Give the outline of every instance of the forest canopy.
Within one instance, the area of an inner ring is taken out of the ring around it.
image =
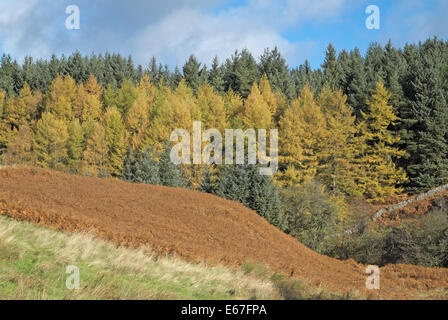
[[[210,67],[200,62],[192,54],[181,68],[177,67],[173,71],[153,58],[147,66],[135,65],[132,58],[109,53],[86,56],[76,52],[68,57],[52,57],[47,60],[26,57],[21,65],[9,55],[2,55],[0,69],[0,151],[2,164],[30,164],[89,175],[122,177],[126,158],[135,152],[142,156],[148,148],[158,162],[172,130],[179,128],[190,130],[194,120],[202,121],[208,128],[232,128],[279,129],[279,171],[274,180],[281,186],[299,185],[311,179],[318,180],[334,193],[349,195],[361,195],[373,200],[380,200],[402,191],[417,192],[448,183],[448,42],[434,38],[418,44],[408,44],[402,48],[394,48],[390,42],[383,46],[373,42],[363,57],[357,48],[338,52],[330,43],[320,69],[313,70],[308,62],[291,69],[277,49],[267,50],[257,59],[247,50],[238,51],[221,63],[216,57]],[[205,176],[205,168],[182,168],[183,174],[194,188],[199,188]]]

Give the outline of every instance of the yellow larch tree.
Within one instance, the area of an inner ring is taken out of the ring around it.
[[[78,96],[78,89],[75,80],[69,76],[63,77],[59,75],[52,82],[48,94],[47,93],[46,110],[47,112],[51,112],[57,118],[63,120],[72,120],[74,116],[73,109],[77,102]]]
[[[108,149],[106,141],[106,134],[103,124],[94,121],[92,131],[86,143],[86,148],[83,154],[83,158],[87,166],[87,171],[90,175],[94,176],[98,176],[100,173],[105,171],[108,166]]]
[[[64,120],[57,119],[52,113],[46,112],[48,113],[43,113],[41,119],[37,122],[33,139],[33,149],[36,155],[37,165],[44,167],[48,167],[56,169],[62,169],[64,166],[67,159],[67,142],[69,137],[68,133],[67,126]]]
[[[266,73],[265,75],[264,73],[259,82],[259,89],[264,100],[267,104],[271,115],[275,115],[277,112],[277,98],[270,85]]]
[[[269,109],[269,107],[265,100],[264,100],[256,83],[254,82],[252,86],[251,91],[244,103],[243,120],[244,124],[246,128],[259,129],[264,129],[268,130],[271,126],[272,115]]]
[[[199,88],[197,95],[197,101],[201,114],[201,119],[204,125],[208,128],[216,128],[223,134],[225,129],[227,128],[226,114],[225,110],[224,101],[221,95],[216,92],[210,85],[206,84]]]
[[[363,120],[358,124],[358,155],[356,161],[360,169],[357,173],[357,182],[366,197],[373,201],[382,201],[388,196],[401,192],[402,190],[398,185],[406,180],[406,175],[402,168],[397,168],[393,160],[404,155],[404,151],[399,149],[394,145],[400,140],[399,136],[388,130],[388,128],[397,118],[393,111],[393,107],[388,104],[390,95],[382,83],[378,82],[374,93],[371,98],[367,100],[368,109],[367,113],[362,113]]]
[[[113,176],[121,176],[122,165],[126,150],[125,139],[125,129],[120,112],[116,107],[111,107],[106,110],[104,117],[105,137],[107,149],[108,161],[108,172]]]
[[[126,117],[125,125],[127,130],[129,134],[129,142],[131,146],[134,151],[142,151],[145,135],[149,127],[150,123],[150,99],[147,94],[147,92],[144,88],[140,87],[137,90],[137,96],[135,100]]]
[[[320,156],[319,163],[318,178],[335,193],[343,193],[349,195],[360,195],[360,191],[355,182],[355,177],[357,170],[354,160],[356,153],[356,145],[354,139],[356,129],[355,124],[355,118],[351,107],[346,104],[347,98],[340,89],[332,91],[328,85],[324,85],[318,97],[317,102],[325,116],[328,133]]]
[[[291,185],[298,184],[315,177],[319,163],[319,158],[323,150],[327,134],[325,118],[320,108],[315,101],[314,95],[309,86],[305,86],[300,95],[297,99],[292,101],[290,106],[285,112],[280,121],[279,128],[279,165],[282,171],[278,173],[277,178],[280,183],[284,185]]]
[[[102,101],[102,90],[101,86],[97,83],[96,78],[92,75],[90,75],[85,84],[81,83],[78,87],[78,91],[76,103],[73,107],[74,116],[79,118],[83,121],[86,121],[90,119],[96,121],[100,119],[102,115],[103,108]]]
[[[244,128],[243,118],[244,106],[244,102],[240,95],[236,93],[231,89],[226,92],[223,99],[225,108],[226,116],[226,120],[228,124],[229,124],[231,128]]]

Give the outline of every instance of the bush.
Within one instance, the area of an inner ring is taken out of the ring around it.
[[[336,234],[341,231],[341,224],[339,218],[343,210],[326,192],[324,187],[315,181],[308,181],[301,185],[287,188],[282,190],[282,215],[285,217],[286,223],[285,231],[295,237],[304,244],[310,248],[322,254],[332,254],[336,239]]]
[[[353,259],[359,263],[368,264],[373,264],[382,266],[388,264],[406,264],[419,265],[427,267],[448,267],[448,209],[445,202],[439,202],[437,205],[422,217],[405,221],[395,226],[368,228],[362,229],[355,233],[343,236],[337,243],[334,249],[333,256],[342,259]]]

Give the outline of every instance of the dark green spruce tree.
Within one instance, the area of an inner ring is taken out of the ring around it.
[[[181,171],[178,165],[174,164],[171,160],[170,156],[171,148],[169,142],[165,142],[163,150],[159,158],[159,168],[160,184],[171,187],[186,187],[187,183],[182,175]]]
[[[448,116],[447,93],[444,89],[445,76],[441,72],[444,61],[441,51],[435,46],[430,43],[421,51],[421,57],[416,64],[411,66],[412,74],[411,88],[412,92],[412,98],[410,102],[410,111],[409,115],[415,123],[410,129],[413,133],[412,140],[408,140],[406,148],[409,155],[407,159],[406,169],[410,182],[408,189],[412,192],[427,190],[448,183],[448,146],[447,142],[448,132]]]

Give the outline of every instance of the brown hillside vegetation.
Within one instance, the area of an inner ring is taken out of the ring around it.
[[[427,214],[430,210],[439,206],[440,202],[446,202],[448,199],[448,191],[443,191],[423,199],[417,200],[403,208],[396,209],[388,212],[382,215],[373,225],[379,224],[382,225],[396,225],[403,221],[412,218],[416,218]]]
[[[147,246],[162,254],[176,254],[190,261],[201,261],[239,266],[249,261],[264,263],[272,269],[306,280],[314,286],[318,286],[337,292],[345,293],[354,290],[366,296],[377,298],[410,298],[424,290],[426,296],[439,289],[448,289],[448,269],[429,269],[415,266],[393,265],[381,269],[381,290],[373,292],[365,289],[365,267],[352,261],[341,261],[318,254],[304,246],[295,239],[272,226],[254,212],[237,203],[206,194],[188,190],[130,183],[119,181],[78,176],[32,168],[5,168],[0,170],[0,213],[18,219],[28,220],[37,224],[68,231],[92,230],[100,237],[122,245],[138,247]]]

